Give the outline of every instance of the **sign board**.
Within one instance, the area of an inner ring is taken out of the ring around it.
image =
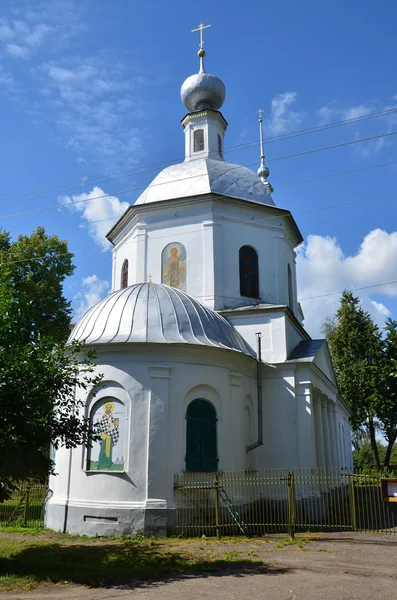
[[[386,478],[388,479],[381,479],[381,489],[383,502],[397,502],[397,479],[392,479]]]

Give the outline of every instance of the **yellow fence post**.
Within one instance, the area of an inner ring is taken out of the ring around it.
[[[295,488],[294,473],[289,471],[287,480],[288,484],[288,502],[289,524],[289,534],[291,539],[294,539],[295,535],[296,523],[296,507]]]
[[[349,477],[349,492],[350,506],[351,514],[352,528],[353,530],[357,530],[357,520],[356,513],[355,498],[354,477],[355,476],[351,475]]]
[[[216,529],[217,537],[218,541],[221,537],[220,524],[220,498],[219,481],[219,477],[217,473],[215,476],[214,482],[215,486],[215,507]]]
[[[24,507],[23,522],[24,526],[26,525],[28,520],[29,503],[30,497],[29,499],[30,493],[29,485],[26,490],[25,503]]]

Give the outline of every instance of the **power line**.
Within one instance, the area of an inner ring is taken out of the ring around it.
[[[301,215],[340,208],[389,198],[397,197],[397,193],[387,195],[349,202],[331,205],[326,207],[320,207],[295,213]],[[101,251],[96,247],[79,250],[73,252],[57,253],[50,255],[44,255],[0,263],[0,266],[50,258],[56,256],[69,255],[73,255],[78,253],[82,253],[86,251]],[[251,224],[257,224],[266,221],[279,220],[293,216],[289,213],[287,214],[277,215],[269,217],[265,217],[245,222]],[[178,233],[178,237],[185,235],[190,235],[197,232],[202,232],[202,227],[195,229],[191,229],[188,231]],[[241,222],[236,223],[231,223],[222,225],[223,229],[228,227],[241,226]],[[169,234],[158,236],[153,236],[153,239],[157,240],[162,239],[169,239]],[[137,243],[137,239],[130,242],[125,242],[124,246]]]
[[[322,298],[335,295],[339,295],[346,291],[352,292],[356,291],[360,291],[373,288],[381,287],[389,285],[397,284],[397,280],[387,282],[354,288],[350,288],[345,290],[332,292],[325,294],[299,299],[297,300],[300,302]]]
[[[313,133],[320,132],[339,127],[382,116],[387,116],[397,112],[397,108],[393,108],[375,113],[371,113],[371,114],[331,123],[323,125],[296,131],[297,132],[283,134],[270,138],[264,138],[264,142],[268,143],[272,143],[286,139],[290,139]],[[240,145],[240,148],[237,147],[230,151],[235,151],[239,149],[245,149],[245,147],[249,148],[259,144],[259,141],[252,141]]]
[[[129,169],[86,178],[82,185],[81,180],[40,189],[19,194],[1,197],[0,201],[15,198],[19,198],[43,192],[50,192],[46,194],[32,198],[26,198],[15,203],[36,199],[50,195],[58,189],[58,193],[64,193],[81,189],[96,182],[95,184],[104,183],[129,176],[133,174],[140,175],[147,172],[155,170],[160,167],[173,164],[177,161],[183,160],[183,156],[173,160],[159,162],[141,166],[133,169]],[[331,123],[326,125],[303,129],[292,133],[288,133],[270,137],[263,139],[267,144],[290,139],[343,126],[378,117],[390,115],[397,112],[397,108],[392,108],[380,112]],[[233,145],[225,148],[225,153],[247,149],[259,145],[259,140]],[[7,203],[0,206],[5,206],[14,203]],[[108,179],[97,180],[107,176]],[[58,188],[69,188],[63,190]],[[69,186],[78,186],[71,188]]]
[[[312,182],[334,177],[361,172],[378,168],[395,165],[397,164],[397,161],[391,161],[391,162],[374,165],[369,166],[351,170],[330,174],[320,176],[292,182],[277,184],[276,188],[284,187],[289,186]]]
[[[338,144],[300,152],[295,154],[277,157],[267,161],[267,162],[271,162],[288,159],[323,151],[342,147],[390,136],[397,134],[397,131],[384,134],[380,134],[376,136],[372,136]],[[69,202],[64,206],[71,206],[92,201],[92,200],[101,199],[112,196],[119,196],[123,194],[139,191],[163,185],[163,183],[159,183],[146,186],[123,190],[90,198]],[[61,204],[57,203],[57,204],[28,211],[0,216],[0,219],[7,219],[22,216],[60,208]],[[171,180],[167,183],[175,183],[192,179],[197,178],[199,175],[194,175],[177,179]],[[248,167],[257,164],[257,162],[241,165],[237,165],[230,168],[228,172],[241,168],[243,166]]]
[[[391,161],[391,162],[368,166],[357,169],[334,173],[306,179],[277,185],[277,189],[281,187],[290,186],[306,183],[339,176],[361,172],[374,169],[393,165],[397,165],[397,161]],[[117,220],[121,218],[119,215],[107,218],[89,221],[89,224],[94,224],[109,221]],[[350,203],[353,205],[359,203],[366,203],[375,200],[388,198],[390,196],[384,196],[373,199],[369,199]],[[63,228],[70,228],[81,227],[81,224],[74,224],[70,225],[63,225]],[[320,211],[324,209],[319,208],[317,209],[312,209],[315,211],[319,210]],[[295,213],[299,215],[306,213]],[[332,207],[337,207],[340,205],[336,205]]]

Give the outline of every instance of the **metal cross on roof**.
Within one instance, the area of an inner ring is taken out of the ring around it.
[[[212,26],[210,25],[205,25],[201,23],[200,24],[198,27],[198,28],[192,30],[192,32],[200,31],[200,43],[199,45],[201,50],[203,47],[204,42],[203,39],[203,35],[202,33],[205,28],[208,28]]]

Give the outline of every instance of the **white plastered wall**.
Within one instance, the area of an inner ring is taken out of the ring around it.
[[[288,263],[291,267],[293,284],[294,306],[296,310],[296,286],[295,255],[284,218],[275,216],[271,209],[253,203],[222,199],[209,196],[200,201],[166,202],[145,206],[145,213],[139,212],[119,235],[114,250],[113,291],[120,288],[120,276],[124,259],[129,259],[129,284],[146,282],[150,275],[153,282],[161,283],[161,258],[164,247],[173,242],[182,243],[186,249],[186,291],[205,305],[216,310],[260,302],[269,303],[288,304]],[[260,299],[253,299],[240,296],[239,260],[239,249],[245,245],[251,246],[258,252]]]

